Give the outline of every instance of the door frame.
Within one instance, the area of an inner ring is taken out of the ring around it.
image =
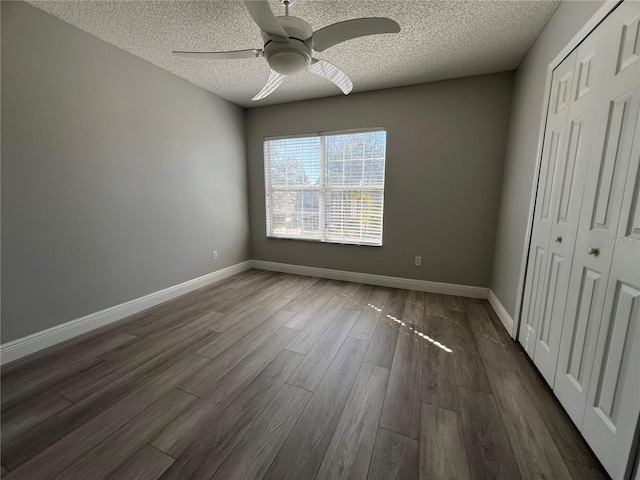
[[[577,48],[580,44],[623,0],[606,0],[603,4],[574,36],[560,51],[549,64],[547,68],[544,92],[545,103],[539,124],[539,132],[536,153],[536,160],[534,180],[534,186],[529,204],[529,209],[527,217],[527,228],[524,243],[524,253],[521,263],[519,276],[513,328],[510,333],[512,338],[517,340],[522,319],[522,307],[524,302],[526,274],[533,228],[535,204],[537,195],[543,151],[544,138],[546,131],[546,122],[548,114],[553,72],[558,65]]]

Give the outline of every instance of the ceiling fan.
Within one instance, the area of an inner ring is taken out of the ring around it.
[[[313,52],[321,52],[339,43],[363,36],[386,33],[399,33],[400,27],[396,21],[386,18],[360,18],[336,23],[315,31],[305,20],[289,15],[289,6],[293,0],[281,0],[285,7],[285,16],[275,16],[269,5],[268,0],[245,0],[245,6],[260,29],[264,42],[263,48],[221,52],[196,52],[172,51],[175,55],[197,59],[242,59],[262,56],[266,59],[271,69],[266,84],[252,100],[256,101],[264,98],[276,90],[286,77],[306,70],[329,80],[339,87],[345,95],[349,94],[353,87],[352,83],[345,73],[332,63],[313,57]]]

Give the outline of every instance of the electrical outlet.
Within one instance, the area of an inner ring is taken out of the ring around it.
[[[420,256],[415,256],[414,265],[417,267],[421,267],[422,261],[422,257]]]
[[[218,255],[217,250],[213,250],[212,253],[212,258],[213,260],[217,260]]]

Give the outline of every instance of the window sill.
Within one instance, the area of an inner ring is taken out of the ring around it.
[[[280,240],[301,242],[310,243],[332,244],[339,245],[347,246],[364,247],[376,247],[378,248],[384,246],[381,244],[366,243],[344,242],[336,240],[326,240],[306,238],[298,238],[275,236],[269,236],[265,237],[269,240]]]

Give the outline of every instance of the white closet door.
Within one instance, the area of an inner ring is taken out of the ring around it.
[[[591,112],[603,80],[602,57],[604,53],[601,48],[600,36],[594,31],[574,53],[576,57],[573,87],[570,93],[569,109],[566,126],[566,139],[557,168],[557,183],[553,205],[551,231],[546,271],[541,299],[540,318],[534,355],[534,362],[548,383],[553,387],[555,377],[572,262],[579,222],[594,122]]]
[[[555,205],[562,171],[560,167],[562,155],[565,145],[566,129],[573,84],[576,53],[574,52],[568,57],[554,70],[547,119],[534,216],[534,223],[529,254],[526,278],[526,288],[523,305],[523,313],[519,335],[519,340],[530,357],[534,357],[538,329],[548,286],[547,273],[549,258],[549,245],[554,223],[554,213],[557,209]]]
[[[597,34],[597,43],[602,55],[600,68],[604,75],[591,115],[595,122],[592,126],[592,144],[579,227],[572,267],[554,391],[578,428],[582,426],[602,318],[611,313],[603,310],[606,291],[609,284],[609,276],[631,154],[632,141],[638,112],[638,90],[640,83],[640,48],[637,25],[640,3],[626,1],[591,35]]]
[[[624,229],[615,246],[604,306],[604,314],[597,343],[593,376],[588,395],[588,407],[585,414],[582,432],[589,444],[613,478],[623,478],[630,454],[640,411],[640,207],[638,199],[638,165],[640,157],[640,149],[638,147],[632,167],[634,177],[629,176],[624,202],[623,215]]]
[[[636,122],[634,144],[628,161],[620,164],[620,173],[624,186],[616,238],[611,239],[614,244],[612,264],[606,287],[603,315],[596,346],[592,379],[589,389],[582,433],[611,476],[615,478],[623,478],[633,467],[633,460],[630,456],[640,411],[640,162],[640,123],[637,119],[640,105],[640,6],[636,1],[634,15],[625,17],[617,36],[620,40],[616,76],[627,78],[620,80],[622,95],[629,99],[629,122]]]

